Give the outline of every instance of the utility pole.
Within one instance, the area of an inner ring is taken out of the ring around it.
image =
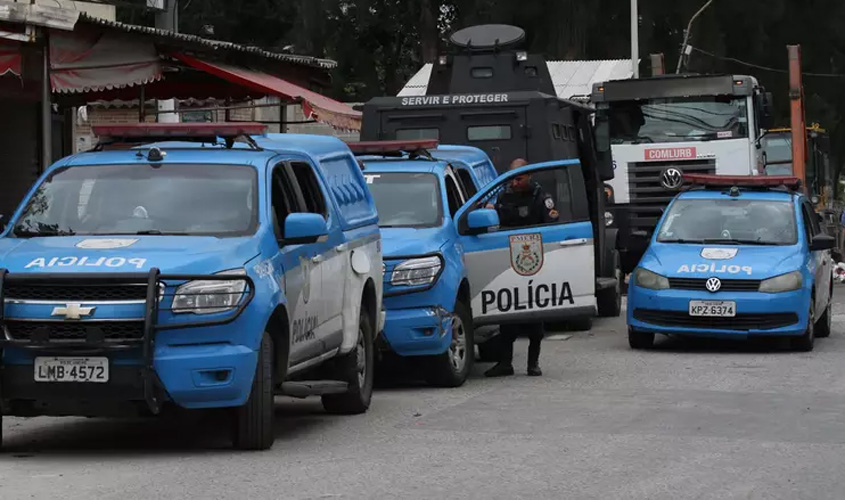
[[[178,32],[178,0],[147,0],[147,5],[162,9],[157,12],[155,18],[155,27],[157,28],[174,32]],[[168,99],[157,101],[158,115],[158,122],[165,123],[178,123],[180,120],[180,116],[176,111],[176,99]],[[143,107],[146,103],[142,102],[139,105]]]
[[[689,22],[685,32],[677,67],[676,74],[680,74],[682,67],[687,65],[685,63],[688,57],[688,47],[693,23],[713,2],[713,0],[708,0],[692,17]]]
[[[631,54],[633,78],[639,78],[639,38],[638,31],[639,25],[638,0],[631,0]]]

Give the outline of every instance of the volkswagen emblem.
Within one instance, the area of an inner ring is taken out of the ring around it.
[[[719,278],[713,277],[707,280],[705,285],[707,290],[712,293],[718,292],[721,288],[721,282]]]
[[[662,186],[668,190],[678,190],[683,184],[683,174],[681,170],[675,167],[671,167],[664,170],[661,175],[660,180]]]

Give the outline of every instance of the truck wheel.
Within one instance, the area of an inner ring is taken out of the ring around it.
[[[632,349],[637,350],[651,349],[654,346],[655,334],[653,333],[642,332],[636,331],[629,327],[628,330],[628,335],[629,345]]]
[[[569,324],[573,331],[588,331],[592,329],[593,323],[593,317],[586,317],[576,318],[570,321]]]
[[[815,322],[814,320],[815,298],[811,296],[811,302],[809,308],[809,318],[807,328],[804,335],[791,339],[791,345],[794,350],[802,352],[809,352],[814,349],[815,333]]]
[[[427,382],[431,385],[439,387],[459,387],[465,382],[471,370],[474,359],[474,348],[472,318],[467,306],[461,302],[457,302],[452,318],[451,333],[452,337],[449,349],[442,354],[426,359],[425,376]]]
[[[336,359],[332,378],[349,383],[347,392],[342,394],[330,394],[322,396],[322,405],[327,413],[348,415],[365,413],[368,409],[372,398],[374,371],[374,354],[373,327],[364,307],[361,307],[359,322],[359,332],[356,347],[353,351]]]
[[[597,298],[598,313],[600,317],[618,317],[621,311],[622,295],[622,284],[624,277],[620,265],[620,258],[617,250],[613,250],[613,265],[614,273],[617,283],[615,287],[598,291]]]
[[[245,450],[265,450],[271,448],[275,438],[274,423],[273,362],[273,343],[269,334],[265,332],[262,339],[254,378],[249,398],[244,406],[234,409],[233,442],[235,448]]]
[[[826,338],[830,336],[832,332],[832,303],[829,303],[822,316],[816,324],[814,334],[816,338]]]

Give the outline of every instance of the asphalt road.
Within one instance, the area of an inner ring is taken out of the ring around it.
[[[214,419],[175,420],[5,419],[6,451],[0,455],[0,498],[118,498],[122,500],[158,498],[389,499],[470,498],[493,499],[845,499],[845,287],[837,287],[833,337],[817,341],[814,353],[792,353],[776,342],[735,343],[665,340],[652,352],[632,352],[627,346],[623,319],[598,321],[593,331],[545,341],[542,359],[544,378],[525,377],[525,342],[517,346],[518,376],[490,381],[479,374],[489,365],[477,365],[475,377],[460,389],[434,390],[408,382],[376,392],[369,414],[353,417],[325,416],[317,400],[278,400],[277,442],[271,451],[259,453],[232,452]]]

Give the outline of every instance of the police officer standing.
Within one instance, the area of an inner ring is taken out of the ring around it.
[[[505,228],[526,227],[555,222],[560,218],[552,197],[537,183],[532,181],[531,176],[527,174],[513,178],[509,186],[502,192],[494,205],[488,205],[488,208],[493,208],[497,211],[500,221],[500,227]],[[540,347],[544,334],[543,322],[536,323],[514,324],[500,325],[499,346],[499,362],[484,374],[489,377],[513,376],[513,345],[518,336],[528,336],[529,342],[527,372],[529,376],[541,376],[542,372],[539,366]],[[511,163],[510,170],[518,169],[529,163],[520,157]]]

